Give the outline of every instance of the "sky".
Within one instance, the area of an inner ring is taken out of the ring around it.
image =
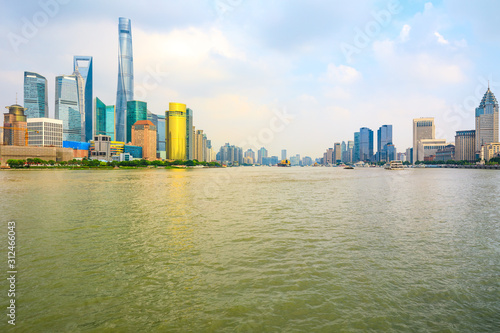
[[[493,93],[500,92],[500,74],[497,63],[500,52],[500,35],[496,24],[500,3],[492,0],[388,1],[365,0],[349,1],[246,0],[122,1],[69,0],[9,1],[0,4],[0,98],[5,106],[14,104],[17,92],[19,104],[23,104],[23,72],[31,70],[48,78],[49,116],[54,117],[55,76],[73,73],[73,55],[94,56],[94,95],[110,106],[116,103],[118,60],[118,17],[131,18],[134,62],[135,99],[146,101],[151,112],[164,115],[169,102],[184,103],[194,111],[194,125],[205,132],[216,150],[226,143],[256,150],[263,146],[273,155],[280,156],[281,149],[286,149],[289,155],[319,157],[336,142],[352,140],[361,126],[373,129],[376,151],[376,131],[381,125],[393,124],[393,140],[397,150],[403,152],[412,145],[412,118],[435,117],[437,137],[453,142],[456,130],[474,129],[474,112],[489,84]]]

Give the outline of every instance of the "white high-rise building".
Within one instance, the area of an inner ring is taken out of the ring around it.
[[[44,118],[27,118],[28,138],[28,146],[48,147],[52,146],[57,147],[62,147],[63,135],[63,121],[58,119]]]
[[[430,118],[421,118],[413,119],[413,163],[419,160],[423,161],[424,152],[419,152],[419,140],[431,140],[435,139],[435,130],[434,117]],[[421,159],[418,158],[421,157]]]

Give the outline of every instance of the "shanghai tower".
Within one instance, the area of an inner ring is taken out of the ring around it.
[[[116,112],[116,121],[115,140],[118,141],[125,142],[126,138],[127,101],[134,100],[133,59],[132,47],[131,24],[130,19],[119,17],[119,43],[118,66],[118,82],[117,89]]]

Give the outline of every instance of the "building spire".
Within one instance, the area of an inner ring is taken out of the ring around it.
[[[18,93],[16,91],[16,104],[18,104],[18,95],[17,97]]]

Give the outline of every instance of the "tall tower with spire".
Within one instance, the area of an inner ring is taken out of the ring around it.
[[[475,113],[475,126],[476,130],[475,147],[476,154],[479,154],[481,150],[481,146],[493,142],[499,142],[499,105],[494,95],[488,85],[488,88],[481,101],[479,107],[476,108]]]
[[[131,23],[130,19],[119,17],[119,37],[118,74],[117,96],[116,105],[116,124],[115,137],[116,141],[126,142],[126,135],[127,102],[134,100],[133,58],[131,28]]]

